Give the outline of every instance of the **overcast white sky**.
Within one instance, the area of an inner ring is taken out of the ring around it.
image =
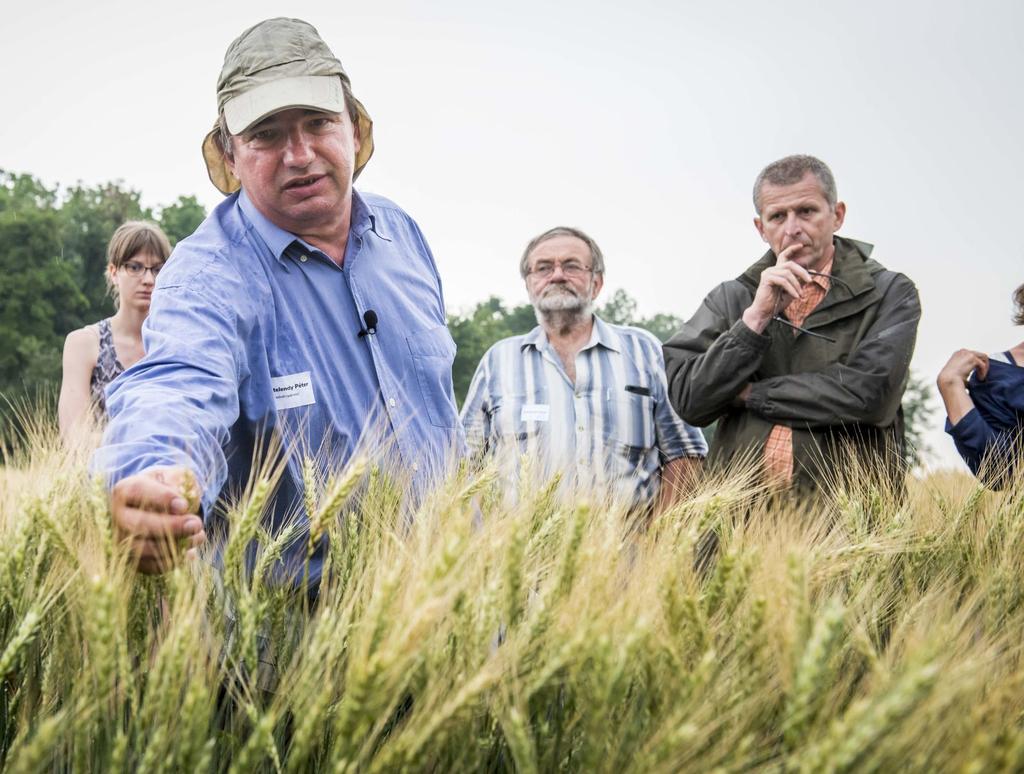
[[[1002,350],[1024,338],[1010,323],[1010,291],[1024,280],[1024,248],[1014,230],[1021,221],[1024,162],[1024,3],[1012,0],[813,3],[778,0],[772,3],[633,0],[627,3],[450,0],[355,3],[69,2],[12,3],[3,12],[3,44],[0,48],[0,168],[34,174],[49,185],[123,180],[154,207],[192,193],[210,208],[221,197],[208,181],[198,149],[215,116],[215,85],[226,46],[247,26],[274,15],[298,16],[313,23],[339,56],[375,123],[376,152],[358,186],[393,198],[420,222],[438,259],[450,310],[464,309],[493,293],[517,304],[527,299],[515,265],[527,239],[554,224],[576,225],[593,234],[608,258],[606,294],[621,286],[635,297],[645,315],[664,310],[687,318],[713,284],[742,272],[764,249],[751,223],[750,185],[763,164],[792,152],[815,153],[832,166],[849,213],[842,233],[876,244],[875,258],[917,281],[924,309],[914,368],[931,380],[955,347]],[[939,465],[958,460],[937,419],[930,439]]]

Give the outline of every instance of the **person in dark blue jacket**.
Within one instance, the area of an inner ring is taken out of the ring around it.
[[[1004,488],[1012,479],[1015,467],[1024,451],[1024,341],[1007,351],[991,355],[965,349],[956,351],[938,375],[937,384],[947,411],[946,431],[953,437],[957,449],[974,474],[987,485],[997,489]],[[1015,314],[1013,319],[1016,325],[1024,325],[1024,284],[1014,291]]]

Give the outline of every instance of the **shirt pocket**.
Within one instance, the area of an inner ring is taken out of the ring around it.
[[[614,421],[606,429],[608,438],[618,457],[630,471],[642,466],[655,442],[653,419],[655,404],[653,396],[623,390],[609,402],[609,413]]]
[[[430,423],[436,427],[453,428],[457,426],[458,420],[453,400],[452,367],[455,355],[456,345],[446,326],[442,325],[409,335],[406,339],[412,358],[414,368]]]

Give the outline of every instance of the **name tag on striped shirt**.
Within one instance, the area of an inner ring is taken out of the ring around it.
[[[521,421],[526,422],[531,421],[548,422],[550,414],[550,406],[547,404],[523,404],[521,411]]]
[[[272,377],[271,382],[276,410],[286,409],[310,405],[316,402],[312,386],[310,372],[301,372],[295,374],[277,377]]]

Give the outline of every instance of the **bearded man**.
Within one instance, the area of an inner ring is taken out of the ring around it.
[[[636,510],[662,509],[687,488],[708,449],[701,431],[684,423],[669,404],[661,345],[657,338],[643,329],[609,324],[594,314],[593,303],[603,287],[604,257],[593,239],[576,228],[555,227],[529,241],[519,264],[539,325],[527,334],[503,339],[490,348],[477,368],[461,414],[470,450],[478,456],[507,450],[500,460],[518,466],[524,458],[542,479],[560,472],[570,491],[585,489]]]

